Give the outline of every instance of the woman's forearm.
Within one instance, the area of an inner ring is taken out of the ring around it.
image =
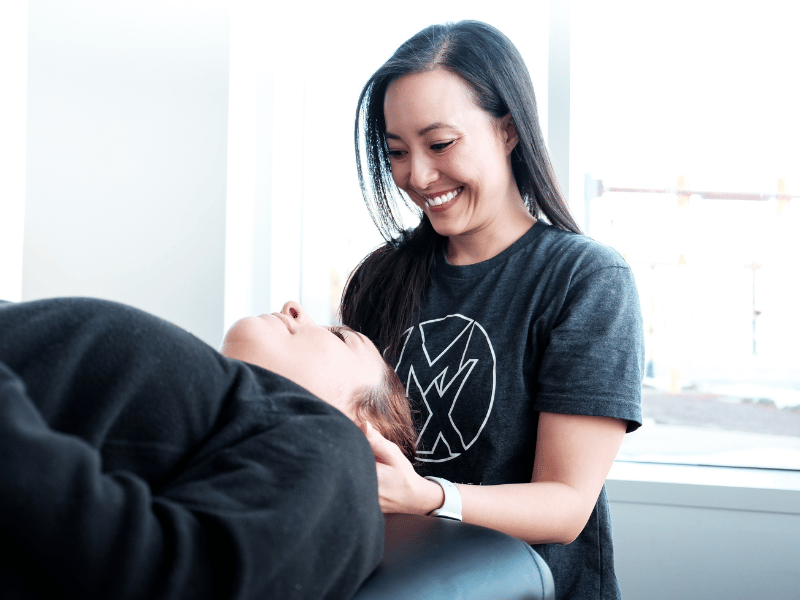
[[[589,519],[623,438],[626,425],[624,421],[609,418],[541,413],[539,423],[536,454],[531,483],[488,486],[456,484],[462,498],[462,515],[464,521],[502,531],[531,543],[570,543],[580,534]],[[425,495],[429,502],[436,498]]]
[[[573,541],[583,529],[591,513],[585,510],[586,503],[575,489],[563,483],[547,482],[483,486],[456,484],[462,497],[462,511],[463,521],[501,531],[532,544],[549,543],[567,544]]]
[[[533,544],[548,543],[569,543],[575,539],[583,528],[589,516],[584,509],[586,502],[582,502],[578,492],[567,484],[549,482],[480,486],[465,484],[456,484],[462,499],[462,521],[497,530]],[[443,505],[444,493],[441,487],[435,482],[420,477],[415,486],[417,490],[415,499],[410,501],[414,511],[420,514],[427,514]]]

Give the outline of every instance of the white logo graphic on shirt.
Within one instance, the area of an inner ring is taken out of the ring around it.
[[[485,426],[493,406],[496,378],[496,358],[491,342],[486,332],[478,322],[459,314],[424,322],[408,330],[396,369],[404,384],[408,395],[417,401],[422,425],[419,433],[417,459],[426,462],[443,462],[455,458],[472,446]]]

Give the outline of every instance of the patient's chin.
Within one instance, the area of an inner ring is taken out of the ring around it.
[[[246,341],[238,340],[230,340],[226,338],[223,342],[219,353],[227,358],[241,361],[269,370],[275,370],[270,368],[269,363],[262,354],[253,349]]]

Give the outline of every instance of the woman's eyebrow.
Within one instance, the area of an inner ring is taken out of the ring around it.
[[[441,122],[435,122],[423,128],[416,133],[420,136],[423,136],[431,131],[438,129],[458,129],[458,127],[447,123]],[[401,140],[400,136],[387,131],[384,136],[388,139]]]
[[[441,122],[436,122],[418,131],[418,135],[422,136],[431,131],[437,129],[441,129],[445,128],[450,129],[457,129],[456,127],[450,124],[445,123]]]

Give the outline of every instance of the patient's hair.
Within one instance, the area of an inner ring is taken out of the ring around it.
[[[415,458],[417,434],[412,420],[410,403],[405,390],[398,376],[388,363],[384,363],[383,381],[378,386],[362,388],[357,394],[353,401],[353,411],[357,421],[368,421],[384,437],[398,446],[403,453],[410,461],[414,462]]]

